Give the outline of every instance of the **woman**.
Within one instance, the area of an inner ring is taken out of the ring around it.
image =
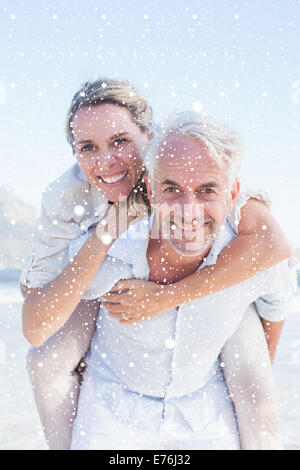
[[[151,110],[145,101],[126,83],[104,80],[85,85],[75,96],[68,115],[67,126],[68,136],[82,173],[75,166],[44,198],[44,212],[40,230],[42,242],[34,253],[31,271],[25,270],[22,281],[26,294],[23,310],[23,328],[25,336],[36,349],[31,350],[28,363],[42,422],[51,448],[69,448],[72,421],[76,412],[79,378],[75,370],[80,360],[88,350],[99,308],[99,301],[83,301],[82,296],[105,259],[109,248],[119,230],[114,217],[114,210],[120,211],[119,196],[128,197],[135,208],[140,196],[144,198],[140,178],[143,166],[141,156],[151,132]],[[239,230],[238,236],[222,254],[214,268],[210,283],[205,282],[211,271],[209,267],[189,277],[184,284],[175,283],[174,305],[229,287],[250,277],[290,256],[289,245],[265,204],[252,199],[249,192],[236,207],[233,216]],[[88,228],[97,224],[97,236],[95,231],[69,263],[66,255],[70,240],[85,232]],[[269,349],[274,354],[283,323],[268,323]],[[154,316],[171,307],[167,293],[159,297],[160,305],[155,304],[155,296],[149,306],[149,312]],[[141,303],[145,293],[152,293],[160,287],[154,283],[148,283],[140,298]],[[139,309],[137,304],[127,306],[133,316],[126,321],[130,322]],[[268,255],[267,247],[271,244],[273,248],[272,253]],[[113,202],[106,215],[107,201]],[[133,222],[134,217],[130,216],[128,222]],[[238,217],[240,210],[242,214],[240,222]]]

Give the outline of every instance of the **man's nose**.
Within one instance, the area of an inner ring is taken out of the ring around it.
[[[186,222],[192,222],[195,218],[196,220],[204,218],[203,217],[204,211],[204,205],[197,200],[197,198],[192,195],[190,195],[185,198],[183,208],[183,216]]]

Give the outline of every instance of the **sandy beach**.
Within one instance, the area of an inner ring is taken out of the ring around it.
[[[25,366],[25,357],[29,346],[22,334],[21,325],[21,312],[22,298],[18,290],[16,282],[0,282],[0,289],[0,424],[0,450],[14,450],[47,449],[41,428]],[[279,405],[285,446],[285,450],[300,450],[300,338],[299,334],[300,328],[300,295],[296,295],[294,300],[291,314],[286,322],[280,342],[274,366],[275,379],[277,384]]]

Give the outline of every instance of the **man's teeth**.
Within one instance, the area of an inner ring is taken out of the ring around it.
[[[173,225],[174,225],[181,230],[187,231],[191,231],[197,229],[202,228],[207,224],[205,223],[201,223],[190,225],[183,225],[179,223],[176,223],[176,225],[173,221]]]
[[[100,177],[105,183],[112,184],[110,183],[115,183],[122,180],[127,175],[127,171],[126,171],[120,175],[116,177],[107,178],[101,177]]]

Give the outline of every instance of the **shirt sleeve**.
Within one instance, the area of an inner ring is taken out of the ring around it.
[[[252,198],[265,202],[269,206],[271,206],[271,200],[269,195],[266,191],[259,189],[253,190],[241,184],[241,190],[235,205],[230,213],[227,218],[230,225],[236,234],[238,234],[238,228],[241,218],[241,211],[242,207],[246,204],[249,199]]]
[[[41,210],[41,215],[34,225],[33,236],[32,249],[24,264],[20,279],[20,283],[25,286],[34,288],[43,286],[55,278],[64,268],[68,262],[68,246],[71,239],[82,233],[79,225],[74,221],[62,218],[60,214],[52,210],[49,212],[47,201],[43,198]]]
[[[290,268],[287,261],[284,261],[269,270],[269,279],[268,277],[269,292],[259,297],[255,302],[255,303],[259,316],[264,319],[271,322],[277,322],[285,320],[292,312],[291,304],[295,291],[295,271]]]
[[[291,303],[295,290],[296,281],[295,276],[295,271],[286,261],[275,266],[269,270],[268,281],[267,285],[270,293],[260,296],[255,302],[256,307],[260,317],[272,322],[278,322],[287,318],[291,312]],[[235,234],[238,234],[238,229],[241,218],[241,209],[251,197],[264,202],[271,207],[271,200],[269,194],[265,191],[260,189],[253,190],[244,185],[241,185],[241,190],[235,205],[227,219]]]

